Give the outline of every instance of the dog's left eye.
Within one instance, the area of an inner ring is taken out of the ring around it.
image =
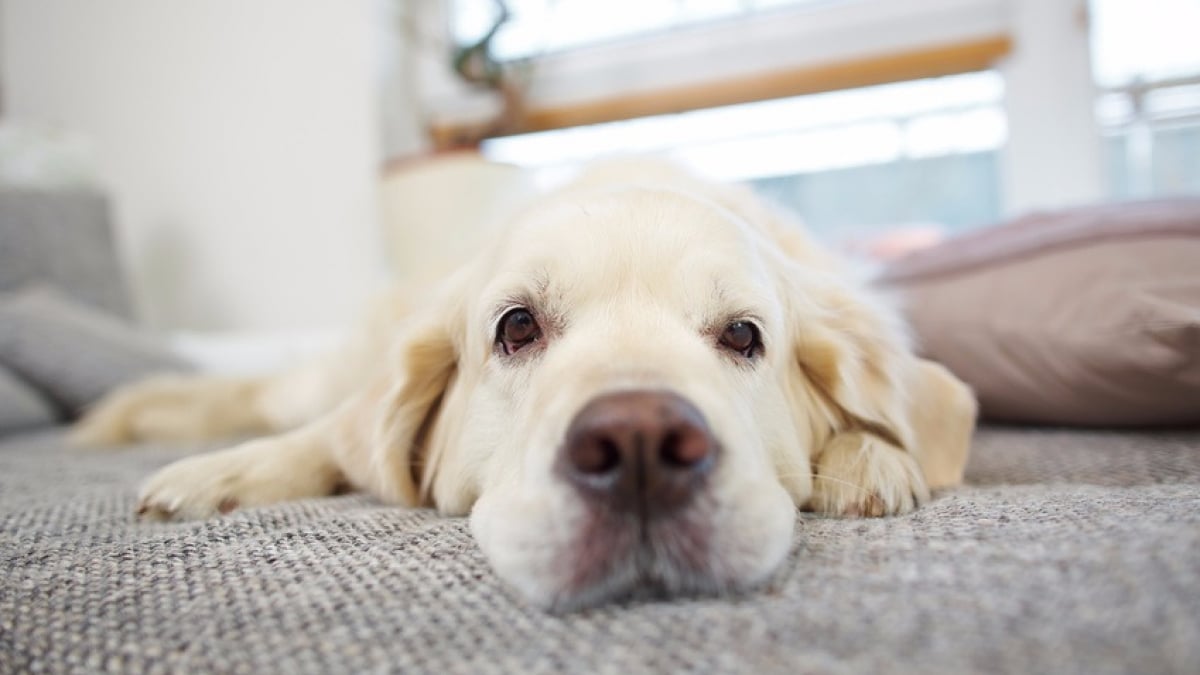
[[[761,353],[763,347],[759,330],[754,324],[747,321],[735,321],[727,325],[719,339],[721,345],[726,348],[748,358],[756,356]]]
[[[524,308],[516,308],[506,313],[501,319],[497,329],[496,344],[502,348],[506,354],[512,354],[524,347],[536,341],[541,335],[541,329],[532,313]]]

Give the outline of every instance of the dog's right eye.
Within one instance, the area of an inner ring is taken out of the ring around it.
[[[516,308],[506,313],[501,319],[497,329],[496,344],[502,348],[505,354],[512,354],[541,338],[541,330],[533,314],[525,308]]]
[[[725,328],[719,339],[720,344],[727,349],[747,358],[752,358],[761,354],[763,345],[760,331],[753,323],[746,321],[734,321]]]

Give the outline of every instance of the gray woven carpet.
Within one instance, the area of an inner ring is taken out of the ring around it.
[[[888,520],[846,521],[805,518],[798,527],[792,556],[768,588],[742,597],[637,601],[566,616],[550,616],[514,600],[492,576],[461,520],[442,520],[426,512],[389,508],[353,495],[243,512],[211,522],[162,525],[136,524],[131,517],[134,485],[142,476],[180,452],[146,448],[102,456],[66,451],[54,433],[0,441],[0,672],[430,672],[445,673],[827,672],[1200,673],[1200,432],[1118,434],[988,429],[980,434],[969,475],[973,485],[945,493],[917,514]]]

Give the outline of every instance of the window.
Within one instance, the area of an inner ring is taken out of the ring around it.
[[[1092,38],[1095,79],[1103,91],[1097,102],[1097,118],[1105,140],[1109,193],[1123,198],[1200,192],[1200,49],[1196,48],[1195,27],[1200,25],[1200,3],[1193,0],[1092,0]]]
[[[644,154],[667,155],[711,178],[749,182],[768,197],[801,215],[812,229],[830,239],[855,243],[906,225],[957,231],[996,222],[1003,215],[1000,153],[1007,141],[1003,78],[991,68],[1010,48],[1007,0],[731,0],[508,0],[509,18],[490,44],[493,56],[503,61],[529,60],[516,70],[526,78],[524,109],[512,129],[531,132],[485,140],[482,151],[492,158],[534,168],[548,185],[559,181],[582,163],[612,155]],[[492,0],[456,0],[452,32],[461,44],[475,42],[495,24],[499,5]],[[446,137],[454,138],[454,112],[444,114]]]
[[[605,0],[508,0],[510,19],[497,35],[493,45],[493,56],[500,61],[510,61],[628,37],[648,34],[720,19],[736,18],[767,10],[785,7],[798,8],[808,5],[826,5],[839,0]],[[466,44],[478,40],[496,21],[499,10],[494,0],[455,0],[452,31],[457,43]]]
[[[1002,79],[996,72],[983,72],[662,116],[493,139],[484,144],[484,153],[493,158],[535,168],[551,184],[587,160],[628,153],[665,154],[714,179],[748,181],[769,197],[800,214],[813,229],[835,240],[858,239],[898,225],[933,224],[957,231],[993,222],[1001,216],[997,155],[1006,138]]]

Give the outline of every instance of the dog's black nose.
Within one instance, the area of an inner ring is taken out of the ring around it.
[[[648,517],[667,513],[688,503],[716,462],[717,447],[704,417],[696,407],[678,395],[654,391],[629,391],[604,395],[589,402],[577,415],[568,428],[558,468],[588,499],[612,509]]]

